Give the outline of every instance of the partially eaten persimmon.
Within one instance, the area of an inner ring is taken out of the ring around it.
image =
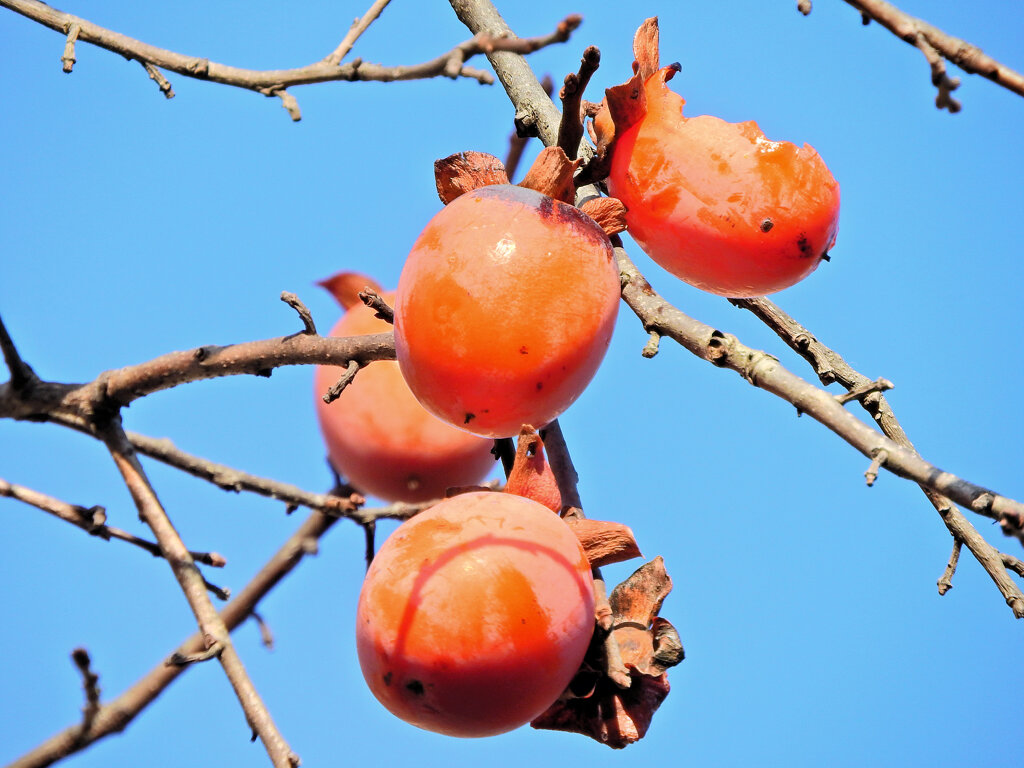
[[[652,259],[683,280],[706,291],[730,297],[758,296],[781,290],[805,278],[825,259],[836,238],[839,210],[839,186],[813,147],[768,140],[755,122],[729,123],[713,116],[683,117],[684,100],[666,85],[679,66],[659,67],[657,18],[649,19],[640,27],[634,40],[635,76],[625,84],[609,89],[595,124],[599,149],[605,156],[609,192],[624,203],[629,233]]]
[[[532,500],[506,493],[475,492],[451,497],[403,524],[384,543],[371,564],[358,602],[356,632],[357,649],[362,672],[373,694],[390,712],[418,727],[454,736],[477,737],[501,733],[526,724],[553,704],[577,672],[594,631],[594,598],[590,564],[576,536],[558,516]]]

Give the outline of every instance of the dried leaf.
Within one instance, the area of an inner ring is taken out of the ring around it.
[[[538,156],[519,185],[523,187],[532,189],[562,202],[572,204],[575,199],[575,187],[573,183],[573,177],[582,160],[569,160],[564,150],[559,147],[546,147]]]
[[[619,233],[627,229],[625,215],[627,210],[619,199],[611,197],[596,197],[588,200],[582,204],[581,210],[597,223],[609,236]]]
[[[446,205],[464,193],[485,186],[499,184],[509,184],[510,180],[501,161],[495,156],[485,153],[473,151],[469,151],[451,155],[445,158],[435,161],[434,166],[437,191],[442,202]]]
[[[649,628],[657,615],[665,598],[671,592],[672,582],[665,569],[662,557],[658,556],[651,561],[642,566],[625,581],[616,586],[609,597],[610,603],[616,619],[616,624],[627,622],[640,625],[645,629]]]
[[[653,715],[667,695],[670,689],[666,674],[654,678],[634,673],[631,686],[626,690],[621,690],[604,677],[599,681],[593,694],[586,698],[577,698],[558,701],[530,724],[534,728],[566,731],[584,734],[612,748],[621,749],[643,737],[649,728]]]
[[[629,527],[619,523],[567,517],[566,522],[576,535],[584,549],[592,566],[598,567],[642,556],[633,534]]]

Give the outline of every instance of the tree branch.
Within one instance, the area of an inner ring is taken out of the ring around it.
[[[381,14],[391,0],[376,0],[360,19],[356,19],[336,49],[323,60],[326,64],[338,65],[351,50],[357,40]]]
[[[960,111],[960,103],[949,94],[961,84],[958,78],[949,78],[946,73],[945,60],[953,63],[969,74],[979,74],[1019,95],[1024,96],[1024,75],[1004,66],[977,47],[965,41],[947,34],[925,21],[910,15],[884,0],[844,0],[859,11],[865,24],[872,20],[876,21],[902,40],[918,48],[925,56],[930,66],[932,83],[938,90],[935,106],[954,112]],[[800,2],[797,7],[806,16],[810,11],[810,2]]]
[[[152,529],[163,554],[169,563],[197,620],[203,640],[203,647],[199,652],[219,649],[217,657],[234,690],[252,730],[261,740],[275,768],[295,768],[299,761],[279,732],[234,648],[226,624],[214,608],[207,595],[205,581],[159,501],[120,424],[119,417],[115,417],[98,430],[117,466],[143,520]]]
[[[79,722],[71,725],[10,764],[7,768],[41,768],[52,764],[82,749],[111,734],[121,732],[181,674],[190,667],[167,666],[162,659],[153,669],[122,694],[98,709],[87,731],[83,731]],[[226,605],[218,616],[229,630],[234,630],[251,615],[259,602],[314,549],[310,544],[318,541],[339,519],[314,511],[263,567],[237,597]],[[176,653],[186,656],[199,653],[206,648],[203,635],[197,632],[177,647]]]
[[[0,383],[0,418],[58,420],[62,418],[82,424],[103,418],[143,396],[186,383],[223,376],[243,374],[269,376],[274,369],[283,365],[322,364],[344,367],[352,360],[363,365],[372,361],[395,359],[393,333],[337,338],[322,337],[301,332],[288,336],[225,346],[206,346],[187,351],[173,352],[141,364],[103,373],[94,381],[84,384],[36,383],[29,394],[20,394],[11,382]]]
[[[114,539],[126,542],[142,549],[155,557],[164,557],[157,543],[140,538],[123,530],[106,524],[106,511],[102,506],[85,507],[69,504],[58,499],[20,485],[13,484],[0,477],[0,496],[12,498],[49,513],[85,531],[91,535],[106,541]],[[213,567],[223,567],[227,561],[223,556],[215,552],[198,552],[189,550],[189,555],[197,562]]]
[[[486,51],[502,50],[508,43],[495,36],[482,35],[461,43],[435,59],[415,65],[387,67],[357,59],[344,64],[339,63],[348,39],[353,43],[363,29],[354,35],[352,29],[336,50],[323,60],[302,67],[282,70],[251,70],[224,65],[205,58],[188,56],[157,47],[99,26],[79,17],[58,10],[36,0],[0,0],[0,5],[65,35],[77,27],[77,40],[87,42],[143,64],[152,78],[155,68],[171,71],[190,78],[215,82],[279,98],[295,122],[302,118],[295,98],[286,89],[293,86],[336,81],[376,81],[387,82],[441,77],[474,79],[483,84],[494,83],[489,73],[464,65],[469,58]],[[518,41],[518,48],[528,52],[566,40],[580,20],[570,17],[558,25],[553,34]],[[168,98],[173,95],[169,83],[154,77]],[[64,66],[68,67],[67,52]]]
[[[884,378],[874,382],[855,370],[836,352],[823,344],[809,331],[767,298],[729,300],[735,305],[751,312],[808,362],[825,386],[835,381],[848,390],[848,395],[858,399],[886,435],[900,445],[912,451],[914,447],[882,392],[893,385]],[[965,544],[992,579],[1017,618],[1024,618],[1024,594],[1007,573],[1003,554],[989,544],[949,499],[925,486],[921,486],[924,493],[939,514],[957,545],[953,552],[958,555],[960,542]],[[952,588],[951,579],[956,566],[956,558],[951,558],[949,567],[939,582],[940,595]],[[843,395],[836,399],[841,403],[848,402]]]

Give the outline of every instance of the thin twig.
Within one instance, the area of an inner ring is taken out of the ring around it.
[[[17,484],[12,483],[0,478],[0,496],[12,498],[37,508],[75,526],[100,539],[108,541],[112,539],[119,540],[142,549],[155,557],[164,557],[156,543],[136,536],[123,530],[106,524],[106,511],[102,506],[84,507],[67,503],[53,497]],[[190,550],[189,555],[197,562],[213,567],[223,567],[227,561],[223,556],[215,552],[200,552]]]
[[[249,725],[261,740],[275,768],[294,768],[295,756],[278,729],[246,671],[231,641],[229,631],[208,597],[206,583],[158,499],[117,417],[101,427],[99,432],[117,466],[143,520],[152,530],[195,616],[205,642],[199,653],[219,651],[216,655],[235,692]]]
[[[77,24],[72,24],[68,31],[64,51],[61,58],[63,72],[67,73],[71,73],[76,62],[75,51],[75,44],[78,38],[80,31],[80,26]]]
[[[936,106],[954,112],[959,111],[961,105],[949,94],[959,86],[959,79],[947,77],[943,59],[955,64],[968,74],[979,74],[1019,95],[1024,96],[1024,75],[1007,67],[984,53],[976,46],[946,33],[923,20],[910,15],[884,0],[844,0],[861,13],[863,24],[874,20],[898,37],[922,51],[929,63],[932,82],[939,91],[936,100]],[[806,15],[811,10],[808,2],[807,9],[799,8]]]
[[[837,353],[822,343],[807,329],[797,322],[767,298],[731,300],[734,305],[750,311],[809,363],[823,384],[838,383],[850,391],[862,391],[872,387],[875,382],[855,370]],[[962,541],[990,576],[1017,618],[1024,618],[1024,594],[1006,572],[1003,555],[988,543],[949,499],[928,487],[922,486],[922,490],[938,513],[955,541]],[[884,433],[898,444],[910,450],[914,448],[885,397],[880,390],[859,398],[860,403],[874,419]]]
[[[326,64],[338,65],[350,51],[359,38],[380,15],[390,2],[390,0],[376,0],[361,18],[355,20],[350,28],[336,49],[323,60]]]
[[[347,386],[351,384],[360,368],[359,362],[354,361],[350,361],[347,365],[344,372],[335,384],[332,385],[322,397],[324,403],[329,404],[338,399]]]
[[[303,323],[304,327],[303,333],[315,336],[317,335],[316,327],[310,311],[306,305],[302,302],[296,294],[288,291],[283,291],[280,296],[280,300],[290,306],[296,311]]]
[[[518,40],[504,40],[499,36],[478,35],[429,61],[414,65],[389,67],[356,59],[343,64],[326,59],[298,68],[282,70],[251,70],[221,64],[202,57],[188,56],[154,46],[107,29],[79,17],[58,10],[36,0],[0,0],[0,7],[6,7],[40,24],[66,35],[74,24],[79,28],[78,40],[112,51],[124,57],[191,78],[219,83],[281,98],[283,105],[296,122],[301,116],[297,103],[287,89],[298,85],[343,81],[368,81],[389,82],[440,77],[473,79],[483,84],[494,83],[491,73],[465,65],[468,59],[486,51],[500,51],[512,48],[526,53],[566,40],[580,21],[576,16],[561,21],[552,34]]]
[[[91,663],[89,655],[86,649],[79,647],[72,652],[71,656],[83,679],[83,688],[85,696],[85,705],[82,711],[82,721],[79,727],[82,735],[88,734],[92,727],[100,708],[100,698],[99,677],[91,668]]]
[[[260,632],[261,642],[266,649],[270,651],[274,650],[274,637],[267,622],[265,621],[260,613],[254,611],[250,614],[252,618],[257,624]]]
[[[82,733],[80,724],[76,723],[58,733],[10,764],[6,768],[42,768],[79,751],[105,737],[122,731],[180,675],[191,667],[167,666],[162,659],[153,669],[115,699],[100,707],[87,733]],[[232,631],[250,616],[258,603],[286,576],[299,565],[308,553],[302,542],[319,540],[339,519],[314,511],[270,559],[236,598],[226,605],[219,614],[226,627]],[[202,633],[196,633],[184,641],[175,651],[185,656],[203,651],[207,648]]]
[[[592,76],[600,66],[600,50],[594,46],[590,46],[585,49],[578,72],[567,75],[559,95],[563,106],[556,146],[560,146],[571,160],[577,157],[583,137],[583,116],[581,112],[581,103],[584,92]]]
[[[358,298],[369,308],[375,311],[375,317],[389,323],[394,324],[394,310],[374,289],[367,287],[357,293]]]
[[[17,394],[21,393],[38,380],[33,370],[21,357],[1,317],[0,319],[0,351],[3,355],[7,367],[10,373],[10,380],[8,386]]]
[[[952,579],[955,573],[958,563],[963,543],[961,539],[954,539],[950,557],[944,572],[937,582],[938,591],[940,595],[944,595],[953,588]]]

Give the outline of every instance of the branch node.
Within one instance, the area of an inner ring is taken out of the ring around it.
[[[306,306],[294,293],[287,291],[281,291],[280,300],[292,307],[298,314],[304,325],[304,329],[301,333],[314,336],[318,335],[310,310]]]
[[[71,656],[82,677],[86,702],[82,712],[83,716],[80,728],[80,736],[84,737],[90,730],[100,707],[100,699],[99,676],[92,671],[90,658],[86,649],[79,647],[72,652]]]
[[[368,308],[375,310],[375,317],[392,324],[394,323],[394,311],[374,289],[367,287],[357,293],[358,297]]]
[[[643,348],[641,352],[642,357],[650,359],[656,356],[659,350],[660,334],[656,331],[651,331],[649,338],[646,344]]]
[[[165,661],[165,666],[176,666],[181,667],[203,662],[219,657],[224,649],[224,645],[221,641],[216,641],[207,649],[197,653],[187,654],[176,651]]]
[[[346,370],[336,383],[329,388],[322,398],[325,403],[329,404],[338,399],[346,387],[351,383],[360,367],[360,364],[353,360],[348,362]]]
[[[67,36],[63,54],[61,58],[63,72],[68,73],[72,72],[73,66],[77,60],[75,56],[75,44],[81,30],[80,25],[76,23],[72,23],[67,32]]]
[[[170,99],[174,97],[174,92],[170,82],[166,78],[157,68],[148,62],[144,61],[140,61],[147,73],[150,79],[157,83],[159,89],[164,95],[166,99]]]
[[[798,0],[797,4],[797,8],[799,12],[805,16],[810,15],[812,8],[812,0]]]
[[[944,595],[953,588],[952,578],[955,573],[963,544],[963,540],[956,538],[954,542],[951,554],[948,563],[944,572],[937,582],[938,591],[940,595]]]
[[[866,480],[866,484],[871,488],[877,479],[880,468],[885,464],[889,456],[888,451],[884,449],[878,449],[873,452],[872,461],[868,469],[864,474]]]

